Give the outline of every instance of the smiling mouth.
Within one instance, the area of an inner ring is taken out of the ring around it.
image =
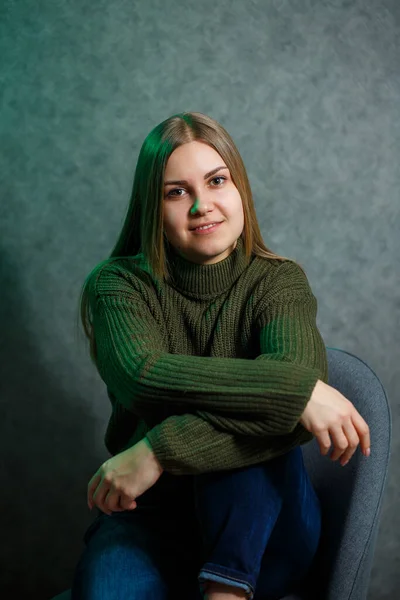
[[[189,230],[194,231],[199,230],[200,227],[212,228],[210,227],[217,225],[218,225],[222,223],[222,221],[220,222],[216,222],[207,224],[207,226],[202,226],[192,228]]]

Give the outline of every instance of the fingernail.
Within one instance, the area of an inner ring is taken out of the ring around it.
[[[369,457],[370,455],[370,448],[367,448],[365,452],[365,456]]]
[[[348,460],[343,463],[342,464],[343,467],[348,464],[349,460]]]

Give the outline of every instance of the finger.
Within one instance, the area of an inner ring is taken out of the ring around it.
[[[124,510],[120,504],[120,492],[116,490],[109,489],[107,494],[104,499],[103,505],[106,510],[113,512],[120,512]]]
[[[130,510],[136,507],[136,501],[129,497],[124,495],[121,491],[115,491],[112,494],[110,489],[109,493],[105,499],[104,505],[113,512],[121,512],[126,510]]]
[[[118,496],[117,501],[111,506],[111,510],[114,512],[122,512],[127,509],[122,507],[121,502],[121,498],[122,497]],[[110,507],[110,503],[108,503],[109,508]]]
[[[348,441],[343,431],[343,427],[338,425],[336,426],[331,426],[329,430],[332,438],[333,446],[334,444],[334,449],[330,457],[332,461],[336,460],[347,450],[348,446]]]
[[[343,467],[351,459],[359,443],[359,437],[355,428],[351,420],[343,424],[343,431],[347,438],[349,445],[347,449],[341,457],[340,461]]]
[[[370,437],[370,433],[369,426],[359,413],[356,411],[352,416],[352,421],[355,428],[359,436],[361,451],[368,457],[370,453],[370,444],[371,446]]]
[[[132,499],[127,496],[123,497],[124,496],[120,496],[120,500],[119,503],[120,507],[123,507],[119,510],[132,510],[136,508],[137,506],[136,500]]]
[[[331,441],[328,430],[326,429],[324,430],[319,432],[315,434],[315,436],[319,445],[320,451],[322,455],[326,455],[328,453],[331,446]]]
[[[120,491],[114,490],[114,493],[110,489],[102,504],[104,509],[113,512],[121,512],[127,510],[133,510],[137,505],[135,500],[125,495]]]
[[[110,490],[110,488],[105,480],[104,479],[100,485],[97,488],[93,496],[93,501],[101,511],[105,513],[110,515],[112,512],[107,505],[105,501],[108,494]]]
[[[100,474],[95,474],[90,480],[88,484],[87,496],[87,500],[89,508],[93,508],[93,495],[96,490],[101,479],[101,478]]]

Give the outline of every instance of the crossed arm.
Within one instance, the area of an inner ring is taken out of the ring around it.
[[[98,297],[94,314],[94,322],[100,375],[126,409],[140,417],[161,420],[146,435],[163,469],[176,474],[193,473],[233,468],[262,462],[313,438],[298,422],[318,379],[327,380],[327,362],[325,345],[316,325],[317,303],[305,277],[294,263],[285,263],[279,270],[287,282],[293,282],[293,269],[297,270],[296,285],[281,285],[278,292],[260,308],[257,320],[261,354],[254,360],[168,354],[149,308],[138,291],[128,285],[123,294],[105,293]]]

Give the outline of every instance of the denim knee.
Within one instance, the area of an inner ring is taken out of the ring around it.
[[[201,547],[197,523],[194,513],[192,484],[189,493],[182,502],[177,498],[178,505],[167,505],[162,497],[158,503],[155,497],[143,503],[138,498],[138,507],[132,511],[115,512],[110,515],[100,513],[88,528],[84,536],[85,548],[76,566],[72,588],[72,599],[81,600],[118,600],[149,599],[166,600],[171,597],[180,600],[194,599],[199,591],[197,575],[202,562]]]
[[[202,587],[210,580],[228,584],[245,590],[251,599],[254,593],[262,559],[267,543],[281,510],[283,494],[282,478],[273,463],[264,464],[228,471],[197,475],[194,482],[195,498],[195,508],[205,551],[206,561],[199,574],[199,582]]]
[[[235,470],[197,475],[194,480],[194,490],[195,508],[203,542],[206,560],[201,569],[198,577],[201,588],[210,580],[228,584],[245,590],[249,598],[253,598],[261,566],[266,567],[262,560],[275,527],[275,540],[278,518],[281,527],[290,527],[296,540],[296,533],[303,539],[309,534],[296,517],[303,514],[305,510],[317,510],[316,504],[309,500],[313,492],[304,465],[301,448],[297,447],[288,453],[265,463]],[[292,565],[288,565],[287,573],[293,573]],[[285,547],[281,559],[285,560]],[[304,529],[296,532],[296,528]]]

